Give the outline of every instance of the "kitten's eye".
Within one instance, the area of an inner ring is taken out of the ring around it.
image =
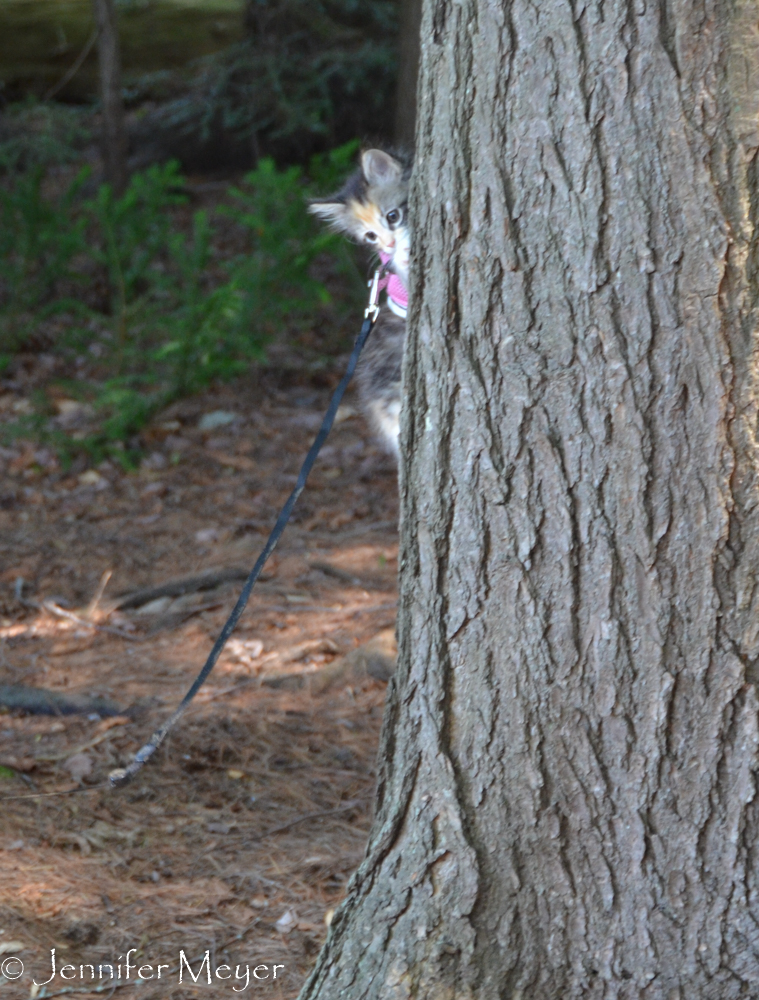
[[[370,231],[365,234],[365,240],[370,243],[376,243],[378,238],[376,233]]]
[[[388,223],[393,226],[397,225],[401,220],[402,215],[401,210],[397,209],[393,209],[386,213],[386,218]]]

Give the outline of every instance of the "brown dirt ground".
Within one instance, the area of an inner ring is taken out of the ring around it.
[[[0,961],[14,953],[26,964],[23,977],[0,988],[7,999],[73,994],[84,998],[112,993],[107,964],[98,995],[90,989],[88,964],[121,963],[130,947],[137,965],[169,965],[158,982],[118,990],[118,996],[163,1000],[209,995],[207,985],[177,984],[180,949],[195,962],[209,949],[213,966],[269,966],[269,979],[248,988],[275,998],[295,998],[326,934],[326,923],[363,851],[372,806],[376,749],[386,687],[370,677],[347,674],[321,694],[304,680],[395,624],[397,484],[393,464],[377,447],[350,397],[266,576],[255,592],[230,647],[175,733],[133,784],[119,791],[103,787],[110,769],[125,764],[178,701],[197,672],[235,599],[240,582],[131,611],[112,611],[114,595],[216,567],[251,565],[287,495],[328,400],[328,389],[267,370],[173,406],[149,429],[150,453],[139,472],[125,473],[110,465],[68,474],[30,444],[0,451],[0,683],[32,684],[68,694],[94,693],[132,711],[132,718],[45,717],[5,710],[0,716],[0,763],[7,769],[0,778]],[[18,602],[14,589],[20,577],[26,601],[49,600],[121,635],[94,629]],[[235,422],[208,433],[197,429],[200,416],[218,410],[235,413]],[[51,949],[73,969],[35,994],[31,983],[49,978]],[[241,982],[216,980],[213,995],[239,995]],[[97,608],[90,603],[108,572],[112,574]],[[76,779],[75,753],[91,773]],[[8,412],[17,397],[5,393]]]

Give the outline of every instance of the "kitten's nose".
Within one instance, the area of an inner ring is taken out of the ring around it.
[[[396,242],[394,238],[387,241],[387,246],[389,250],[391,250],[395,248]]]

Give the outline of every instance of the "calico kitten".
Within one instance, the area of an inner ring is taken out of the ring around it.
[[[359,170],[349,177],[342,189],[331,197],[312,201],[308,211],[329,223],[333,229],[343,232],[376,252],[397,277],[390,278],[387,303],[383,305],[361,358],[357,375],[361,403],[384,444],[397,458],[401,399],[401,369],[406,329],[405,308],[409,260],[409,232],[407,220],[407,202],[411,163],[377,148],[362,152]]]

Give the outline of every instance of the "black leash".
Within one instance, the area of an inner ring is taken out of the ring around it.
[[[181,717],[209,675],[248,602],[252,590],[267,560],[271,554],[284,530],[297,500],[303,490],[312,467],[332,427],[337,410],[356,367],[359,357],[379,313],[378,301],[382,269],[377,269],[370,284],[369,304],[364,314],[364,321],[350,357],[345,374],[335,390],[319,431],[302,465],[295,487],[286,502],[268,539],[249,576],[233,609],[200,672],[180,704],[161,727],[155,731],[148,742],[140,748],[132,762],[125,768],[113,770],[108,777],[112,787],[120,787],[129,782],[152,756]]]

